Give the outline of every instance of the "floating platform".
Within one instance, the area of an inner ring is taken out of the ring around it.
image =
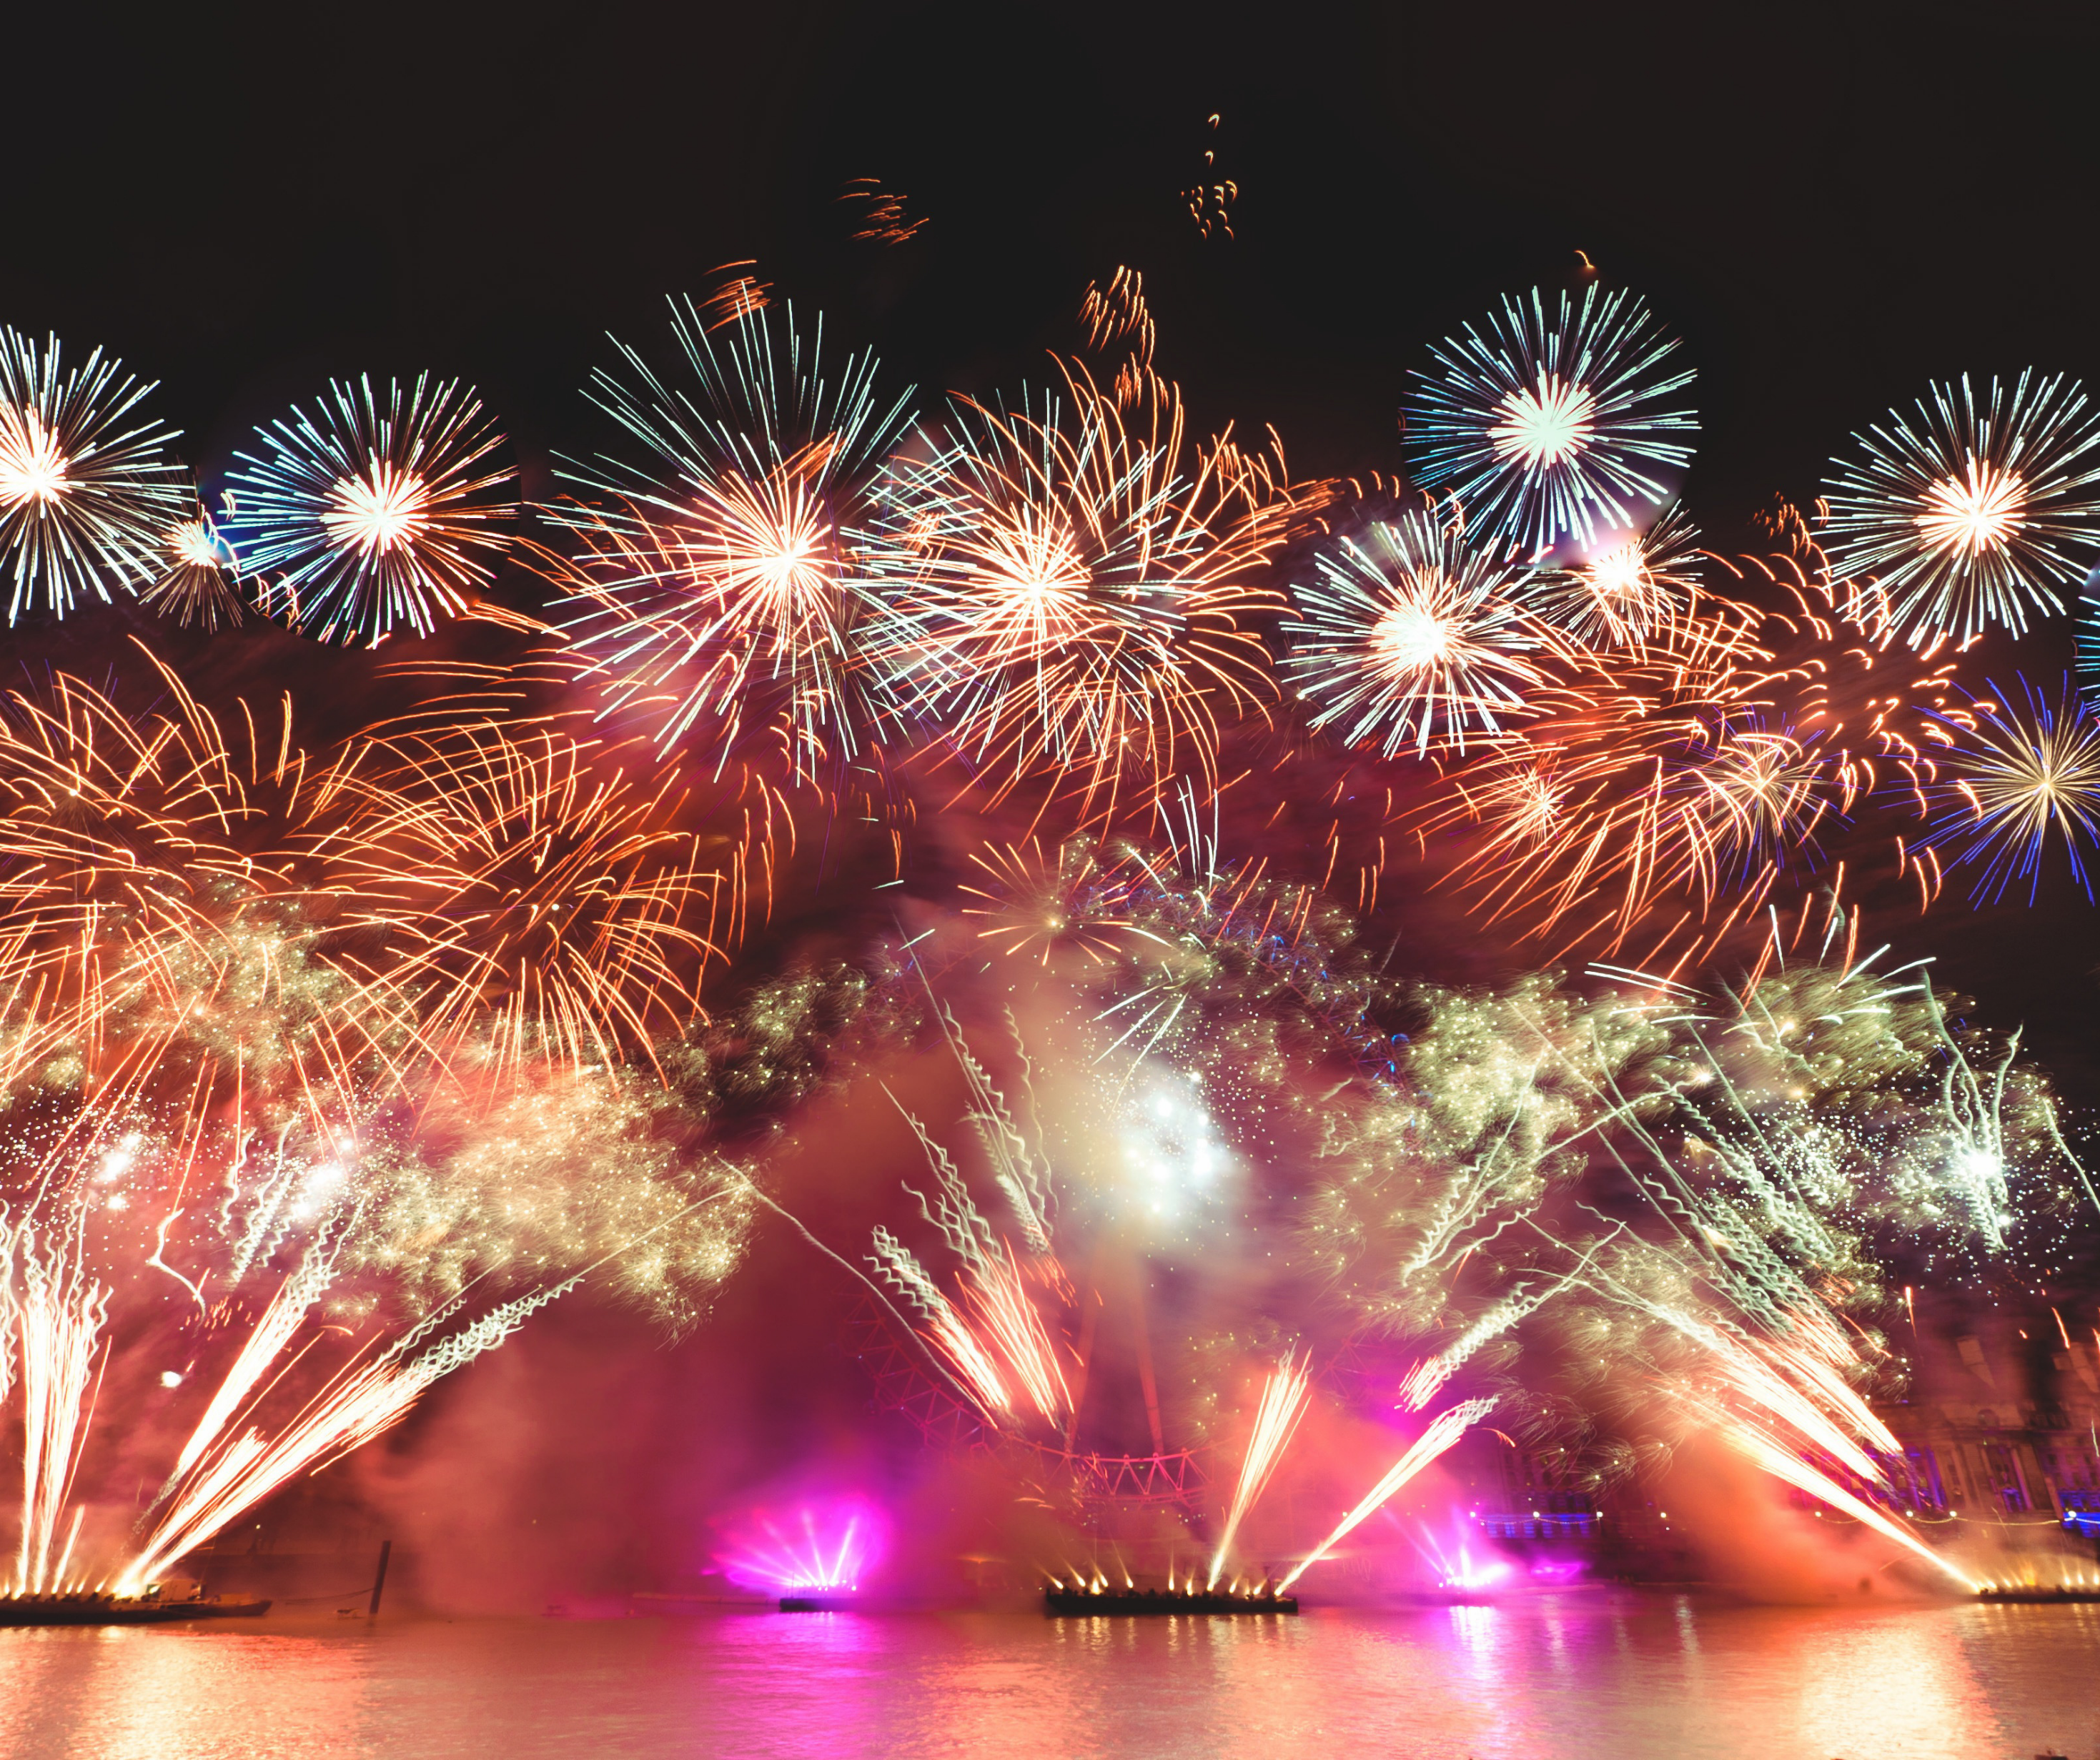
[[[860,1611],[870,1605],[862,1598],[851,1593],[835,1594],[814,1592],[782,1596],[778,1602],[779,1610],[783,1613],[819,1613]]]
[[[1996,1604],[2055,1604],[2100,1603],[2100,1586],[2014,1586],[1980,1589],[1974,1593],[1977,1601]]]
[[[261,1617],[270,1609],[271,1600],[244,1596],[198,1596],[170,1602],[156,1597],[130,1598],[104,1593],[82,1592],[0,1597],[0,1626],[149,1625],[209,1619]]]
[[[1295,1596],[1263,1593],[1140,1591],[1132,1590],[1091,1591],[1051,1588],[1044,1591],[1046,1611],[1053,1615],[1131,1617],[1183,1614],[1220,1615],[1297,1615],[1299,1604]]]

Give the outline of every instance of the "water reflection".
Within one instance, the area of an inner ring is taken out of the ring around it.
[[[12,1760],[329,1760],[364,1757],[783,1756],[1173,1757],[1348,1748],[1379,1755],[1621,1760],[1665,1756],[1958,1757],[2093,1750],[2100,1726],[2088,1684],[2100,1625],[2096,1608],[1931,1607],[1862,1613],[1722,1608],[1590,1591],[1492,1606],[1314,1612],[1294,1620],[1046,1619],[1031,1616],[730,1615],[695,1621],[384,1622],[377,1629],[271,1626],[249,1631],[0,1632],[0,1752]]]

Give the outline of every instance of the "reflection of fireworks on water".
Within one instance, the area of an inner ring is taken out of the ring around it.
[[[2028,372],[2009,387],[1994,378],[1979,397],[1965,374],[1957,384],[1933,384],[1910,415],[1895,411],[1866,433],[1855,435],[1862,455],[1835,464],[1828,491],[1827,540],[1835,563],[1847,574],[1877,575],[1893,602],[1893,618],[1914,646],[1925,647],[1939,636],[1965,636],[1994,623],[2020,634],[2032,614],[2060,611],[2058,595],[2084,578],[2100,532],[2100,413],[2075,381]]]
[[[717,1554],[717,1561],[733,1582],[773,1593],[823,1590],[855,1591],[880,1560],[886,1525],[878,1508],[857,1498],[804,1504],[786,1516],[762,1509],[754,1510],[730,1525],[727,1549]]]
[[[1564,293],[1551,319],[1537,289],[1525,299],[1506,299],[1479,331],[1471,327],[1432,349],[1432,366],[1405,406],[1406,436],[1418,481],[1464,507],[1467,522],[1528,561],[1573,539],[1588,544],[1599,532],[1636,525],[1670,497],[1669,478],[1690,460],[1697,425],[1691,410],[1678,401],[1693,376],[1665,364],[1677,342],[1662,333],[1641,300],[1624,292],[1604,293],[1593,283],[1575,303]]]

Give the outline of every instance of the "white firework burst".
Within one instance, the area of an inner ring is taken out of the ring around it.
[[[180,515],[184,494],[180,470],[164,449],[174,433],[135,411],[152,389],[96,350],[76,369],[64,371],[56,337],[40,344],[11,328],[0,328],[0,564],[10,575],[9,623],[38,605],[64,615],[77,600],[132,592],[159,574],[161,534]]]
[[[1896,626],[1916,648],[1943,638],[1965,638],[1994,623],[2021,634],[2032,614],[2055,615],[2100,547],[2100,407],[2067,376],[2039,376],[2030,369],[2009,387],[1994,377],[1979,398],[1966,375],[1954,383],[1932,383],[1908,417],[1897,410],[1857,439],[1860,455],[1833,462],[1824,539],[1834,566],[1846,574],[1876,576],[1888,595]]]
[[[1563,293],[1551,318],[1538,289],[1524,300],[1507,299],[1482,325],[1437,345],[1402,413],[1411,468],[1420,485],[1458,500],[1474,531],[1524,561],[1542,561],[1570,545],[1592,546],[1601,535],[1642,526],[1669,497],[1692,452],[1697,419],[1679,397],[1692,384],[1692,372],[1668,364],[1678,342],[1663,332],[1641,300],[1623,291],[1605,293],[1592,284],[1576,302]]]
[[[564,621],[615,701],[647,699],[664,706],[659,738],[672,743],[705,718],[734,731],[748,719],[786,727],[800,765],[851,756],[862,734],[854,703],[854,625],[859,605],[857,538],[872,478],[907,420],[909,392],[887,406],[876,398],[876,359],[865,351],[825,372],[821,320],[810,337],[759,304],[717,318],[686,299],[671,305],[682,371],[668,381],[637,350],[620,345],[624,372],[596,373],[590,394],[649,454],[642,465],[607,457],[563,472],[583,493],[614,497],[610,505],[567,503],[545,511],[582,540],[556,573],[572,596]]]
[[[1313,581],[1293,589],[1297,611],[1281,625],[1290,647],[1280,671],[1312,711],[1312,725],[1332,729],[1349,745],[1376,745],[1388,756],[1409,746],[1425,754],[1434,738],[1462,750],[1468,736],[1493,735],[1524,712],[1525,691],[1540,678],[1530,653],[1541,645],[1537,626],[1511,596],[1521,571],[1468,543],[1457,530],[1423,512],[1377,525],[1317,558]]]
[[[514,507],[491,495],[512,473],[491,460],[503,440],[471,388],[421,375],[410,388],[390,381],[382,395],[369,380],[332,384],[329,397],[257,431],[263,451],[235,455],[238,468],[228,474],[223,529],[264,609],[321,640],[376,640],[399,627],[425,634],[492,579]]]

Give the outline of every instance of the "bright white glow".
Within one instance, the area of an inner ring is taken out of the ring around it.
[[[2001,548],[2021,528],[2027,498],[2024,486],[2018,475],[1998,470],[1985,461],[1970,460],[1963,481],[1948,478],[1931,485],[1924,494],[1925,509],[1915,521],[1929,549],[1954,550],[1970,556]]]
[[[1394,605],[1382,615],[1371,637],[1371,646],[1379,660],[1395,673],[1412,673],[1427,671],[1450,658],[1458,635],[1452,623],[1418,603],[1403,602]]]
[[[1489,430],[1497,454],[1533,468],[1555,465],[1585,451],[1594,435],[1595,398],[1586,387],[1542,372],[1538,387],[1510,393],[1499,405],[1502,419]]]
[[[0,505],[15,507],[30,503],[49,506],[59,501],[70,487],[68,472],[71,461],[34,412],[0,408]]]
[[[321,524],[334,536],[372,555],[412,547],[430,524],[430,495],[423,478],[383,460],[372,461],[368,477],[346,477],[338,479],[329,492],[330,508],[321,515]]]

